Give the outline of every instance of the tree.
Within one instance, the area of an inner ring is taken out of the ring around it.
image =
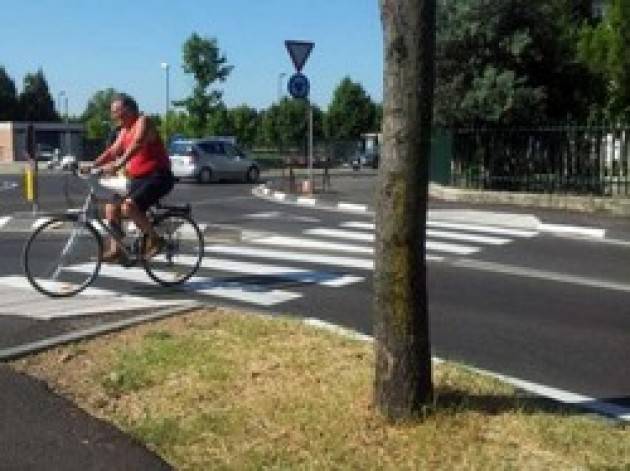
[[[600,87],[597,79],[577,58],[575,33],[582,22],[587,20],[584,0],[439,0],[437,26],[437,68],[435,112],[436,121],[443,125],[451,126],[485,124],[525,124],[565,120],[570,116],[574,119],[584,119],[588,114],[591,103],[598,99]]]
[[[290,99],[285,97],[277,104],[272,105],[264,114],[261,123],[263,139],[264,143],[274,146],[285,147],[301,147],[305,145],[308,130],[307,113],[308,109],[306,100]],[[323,112],[317,107],[313,105],[313,129],[314,139],[320,139],[323,135]]]
[[[194,32],[183,45],[183,68],[185,73],[192,74],[195,80],[195,85],[191,96],[179,102],[174,102],[178,106],[184,106],[188,112],[191,128],[198,137],[206,130],[210,113],[221,101],[222,92],[218,90],[210,90],[211,85],[217,81],[224,82],[233,68],[227,64],[226,56],[221,54],[215,38],[203,38]]]
[[[211,110],[208,116],[207,126],[206,124],[205,134],[216,136],[233,136],[235,133],[230,113],[228,111],[227,107],[222,103],[220,103]]]
[[[108,88],[96,92],[89,100],[81,117],[86,126],[86,134],[89,139],[105,139],[108,135],[114,125],[111,120],[110,108],[112,100],[118,92],[112,88]]]
[[[256,110],[245,105],[242,105],[229,110],[229,117],[233,127],[234,133],[240,144],[251,147],[254,143],[256,139],[259,122],[259,116]]]
[[[19,119],[19,107],[17,93],[15,83],[8,75],[4,67],[0,67],[0,121],[13,121]]]
[[[326,122],[326,133],[328,137],[339,140],[359,139],[362,133],[371,132],[375,132],[376,112],[376,106],[360,84],[352,81],[349,77],[345,77],[336,88],[333,94],[333,98],[328,110]]]
[[[27,74],[24,78],[24,85],[22,93],[19,96],[19,104],[21,115],[21,119],[25,121],[59,121],[60,118],[55,109],[54,102],[50,94],[48,84],[41,68],[36,74]]]
[[[630,56],[627,51],[630,40],[630,4],[625,0],[611,0],[603,19],[599,24],[591,26],[587,24],[582,31],[579,43],[579,51],[580,55],[594,73],[602,77],[607,86],[605,103],[601,113],[605,118],[615,121],[622,120],[626,121],[630,120]]]
[[[385,56],[384,85],[383,147],[376,202],[376,222],[374,294],[375,319],[374,332],[376,362],[375,367],[375,404],[384,415],[393,420],[406,419],[415,415],[432,400],[432,388],[425,258],[425,237],[433,94],[435,31],[435,0],[380,0]]]

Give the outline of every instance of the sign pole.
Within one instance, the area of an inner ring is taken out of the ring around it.
[[[309,100],[307,100],[308,111],[309,117],[309,182],[310,180],[309,186],[310,192],[312,195],[314,188],[313,183],[313,108]]]

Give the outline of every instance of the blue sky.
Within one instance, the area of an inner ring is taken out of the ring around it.
[[[109,87],[128,92],[137,98],[142,109],[148,112],[163,112],[165,97],[165,74],[159,64],[164,61],[170,64],[170,93],[173,100],[188,95],[194,81],[181,70],[182,44],[192,32],[215,38],[234,70],[226,82],[221,86],[227,106],[235,106],[244,103],[259,109],[269,106],[278,97],[278,78],[280,73],[293,73],[294,69],[284,45],[286,39],[311,40],[316,45],[303,71],[311,80],[311,96],[314,102],[325,109],[328,105],[335,87],[345,75],[361,83],[371,97],[378,102],[382,99],[382,38],[377,0],[135,0],[21,0],[6,6],[0,36],[0,62],[21,90],[24,74],[42,68],[48,81],[52,96],[57,100],[60,90],[67,91],[70,114],[81,113],[93,92]],[[286,91],[286,77],[282,87]]]

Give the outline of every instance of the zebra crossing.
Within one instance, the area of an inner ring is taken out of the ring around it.
[[[81,299],[111,297],[117,304],[146,302],[147,306],[160,305],[194,299],[203,301],[222,300],[266,308],[297,300],[308,295],[308,285],[329,289],[339,289],[363,283],[373,270],[375,228],[373,223],[351,220],[334,227],[312,227],[290,235],[243,231],[240,242],[215,242],[206,244],[204,258],[197,274],[181,287],[172,289],[161,288],[154,283],[141,268],[126,268],[116,265],[103,265],[95,284],[75,298],[80,305]],[[432,219],[427,222],[426,256],[427,262],[440,262],[452,257],[471,256],[485,249],[508,244],[516,240],[536,237],[537,231],[505,227],[436,220]],[[36,294],[23,276],[0,277],[0,294],[4,288],[30,291]],[[182,256],[177,262],[183,266],[195,263],[195,258]],[[83,274],[89,267],[77,265],[67,269]],[[0,301],[0,314],[4,310]]]

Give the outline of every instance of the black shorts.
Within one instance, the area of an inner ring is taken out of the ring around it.
[[[148,176],[139,178],[132,178],[129,183],[129,190],[127,197],[131,199],[141,211],[145,212],[151,206],[157,203],[163,197],[171,191],[174,185],[174,178],[171,172],[158,172]]]

